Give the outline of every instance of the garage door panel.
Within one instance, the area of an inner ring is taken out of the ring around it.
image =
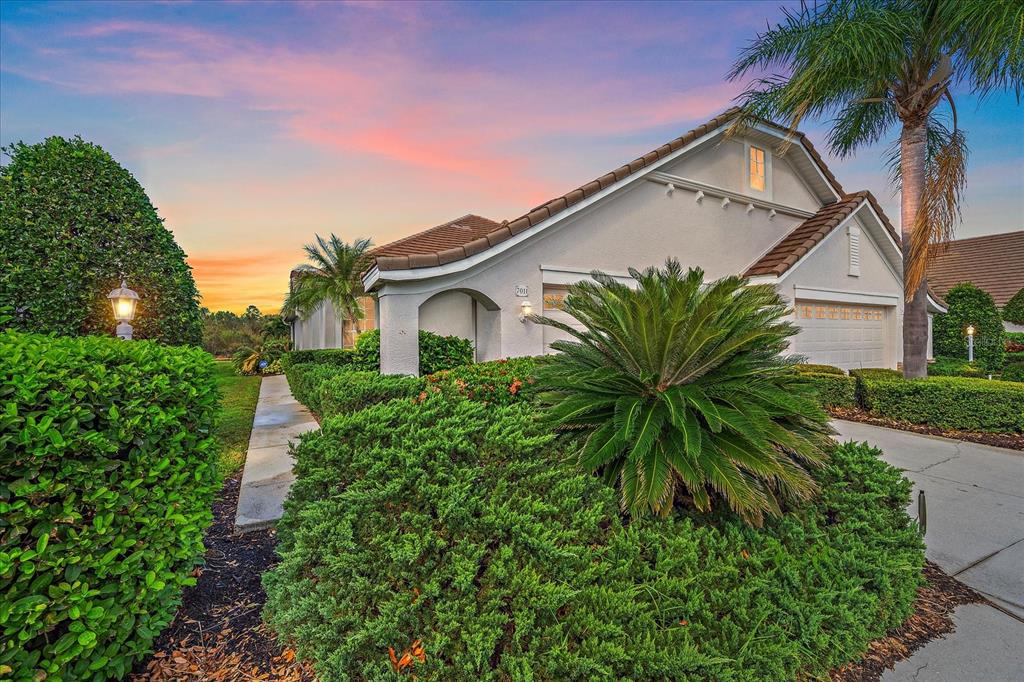
[[[805,356],[807,362],[834,365],[845,369],[885,366],[886,360],[888,317],[891,308],[872,306],[798,300],[795,306],[796,323],[802,331],[793,340],[793,353]]]

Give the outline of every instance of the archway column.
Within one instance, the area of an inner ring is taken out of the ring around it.
[[[415,376],[419,374],[419,351],[418,342],[420,297],[399,294],[379,295],[380,363],[380,373],[386,375],[410,375]]]

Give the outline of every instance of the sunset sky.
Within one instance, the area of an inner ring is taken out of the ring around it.
[[[471,212],[501,220],[587,181],[655,147],[728,107],[742,86],[723,79],[739,48],[781,15],[776,2],[617,4],[306,2],[23,3],[0,1],[0,143],[36,142],[49,135],[79,135],[106,148],[139,179],[189,258],[206,307],[242,311],[250,302],[269,312],[280,306],[290,268],[302,261],[301,246],[317,233],[371,237],[379,244]],[[1012,95],[1000,94],[981,102],[961,93],[958,109],[972,152],[961,237],[1021,229],[1024,224],[1024,112]],[[900,215],[883,167],[884,144],[841,162],[825,156],[847,190],[872,189],[894,221]],[[803,126],[824,154],[823,124]]]

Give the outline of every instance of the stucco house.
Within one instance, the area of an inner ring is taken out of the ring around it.
[[[803,133],[789,135],[785,128],[765,121],[733,137],[725,135],[737,112],[731,109],[666,144],[512,220],[500,222],[469,214],[375,249],[362,283],[374,299],[373,317],[381,331],[381,372],[395,374],[418,373],[417,329],[462,336],[475,342],[477,361],[544,353],[561,332],[525,319],[526,312],[565,317],[560,305],[568,286],[587,277],[596,269],[629,282],[628,267],[661,266],[670,255],[686,266],[701,266],[710,280],[738,272],[759,283],[771,283],[792,302],[799,331],[791,349],[811,361],[844,367],[896,367],[902,356],[903,268],[897,233],[870,192],[846,192]],[[932,312],[943,310],[937,301],[929,301]]]
[[[997,307],[1003,308],[1014,295],[1024,287],[1024,231],[1015,231],[950,241],[936,247],[928,269],[928,282],[933,292],[944,298],[947,291],[960,282],[970,282],[991,295]],[[1024,326],[1003,322],[1008,331],[1024,331]]]

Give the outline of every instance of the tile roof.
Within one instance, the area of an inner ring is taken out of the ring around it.
[[[499,223],[477,216],[466,216],[375,249],[373,253],[379,270],[401,270],[437,266],[472,256],[500,243],[563,211],[609,186],[673,153],[709,132],[714,131],[737,116],[741,110],[733,107],[681,136],[614,170],[567,193],[545,202],[517,218]],[[839,194],[843,194],[842,187],[804,134],[795,131],[793,139],[803,145]],[[789,132],[787,128],[768,122],[764,123],[784,132]],[[468,229],[456,230],[452,227],[469,222]]]
[[[815,214],[798,225],[785,237],[757,261],[747,269],[743,276],[781,276],[801,258],[820,242],[866,201],[870,203],[880,217],[884,227],[899,245],[900,238],[872,194],[866,190],[850,194],[846,194],[838,202],[823,207]]]
[[[927,275],[930,287],[942,297],[954,285],[967,280],[992,295],[997,306],[1004,306],[1014,294],[1024,287],[1024,230],[957,240],[933,247],[932,260],[928,268]]]

